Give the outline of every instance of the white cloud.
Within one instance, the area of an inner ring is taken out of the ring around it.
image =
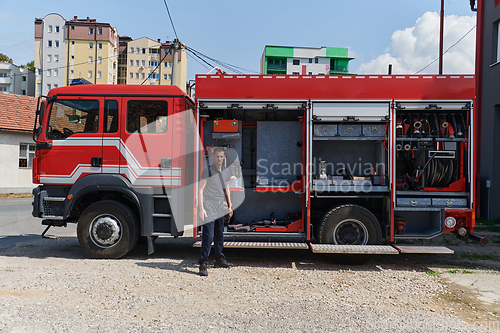
[[[388,64],[392,64],[393,74],[413,74],[428,65],[438,57],[439,53],[439,15],[434,12],[427,12],[418,19],[414,27],[398,30],[393,33],[390,48],[386,49],[386,53],[379,56],[375,59],[360,65],[357,72],[361,74],[383,74],[388,72]],[[443,73],[448,74],[456,73],[457,74],[474,73],[475,43],[475,29],[445,54],[443,58]],[[476,23],[476,16],[459,16],[451,15],[445,17],[444,28],[444,52],[465,35]],[[438,72],[438,60],[420,73],[434,74]]]

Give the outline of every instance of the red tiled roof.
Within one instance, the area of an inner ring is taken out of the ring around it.
[[[0,92],[0,130],[21,131],[26,131],[31,132],[33,129],[37,104],[37,98],[29,96],[13,94],[2,92]]]

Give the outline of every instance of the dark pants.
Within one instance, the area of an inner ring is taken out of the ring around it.
[[[217,260],[225,258],[224,254],[222,253],[224,240],[223,236],[224,226],[224,222],[223,211],[224,208],[222,204],[205,201],[204,203],[204,207],[207,213],[207,220],[213,216],[222,216],[222,217],[214,219],[210,222],[207,223],[202,226],[202,243],[200,251],[200,256],[199,263],[207,261],[211,250],[211,246],[212,240],[214,243],[215,259]]]

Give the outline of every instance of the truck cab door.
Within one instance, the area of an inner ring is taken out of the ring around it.
[[[87,98],[77,97],[67,97],[55,99],[50,105],[49,114],[45,136],[46,141],[51,144],[51,148],[41,149],[39,165],[40,183],[45,184],[73,184],[79,179],[89,174],[101,173],[102,159],[102,113],[104,101],[102,97],[92,97]]]
[[[172,173],[172,126],[169,117],[173,111],[173,98],[138,96],[136,97],[123,97],[121,105],[122,117],[120,131],[122,160],[120,164],[120,173],[127,177],[134,186],[170,187],[180,182],[180,178]]]

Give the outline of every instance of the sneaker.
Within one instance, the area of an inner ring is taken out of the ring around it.
[[[199,266],[199,275],[202,276],[208,276],[207,266],[207,262],[201,262]]]
[[[228,262],[227,262],[225,258],[221,258],[223,259],[216,260],[214,263],[214,267],[217,268],[229,268],[233,266]]]

